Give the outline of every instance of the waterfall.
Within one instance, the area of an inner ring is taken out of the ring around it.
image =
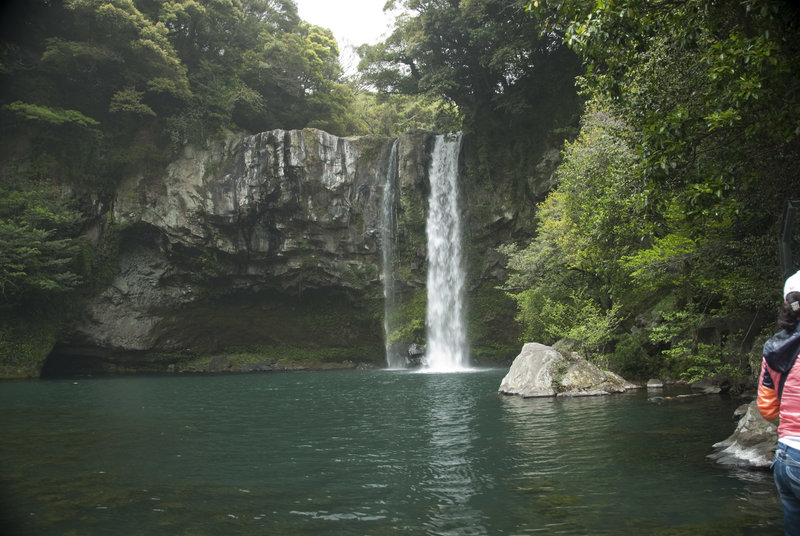
[[[460,212],[458,198],[458,163],[461,145],[461,134],[436,136],[429,174],[430,184],[429,209],[426,227],[428,246],[427,307],[426,323],[427,333],[427,347],[424,368],[429,371],[440,372],[458,371],[467,368],[469,359],[464,322],[464,295],[465,278],[462,262]]]
[[[386,169],[381,210],[381,224],[382,270],[384,301],[384,324],[385,348],[387,367],[391,369],[406,368],[406,358],[394,351],[390,342],[390,335],[392,331],[391,319],[394,307],[394,291],[393,250],[395,231],[395,195],[398,172],[398,140],[395,140],[392,146],[389,161]]]

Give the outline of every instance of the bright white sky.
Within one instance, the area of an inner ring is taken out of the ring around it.
[[[304,20],[315,25],[331,29],[335,36],[340,50],[340,60],[346,73],[354,73],[358,59],[354,52],[354,48],[364,43],[374,44],[382,40],[389,34],[395,15],[383,13],[383,8],[386,0],[295,0],[300,17]]]

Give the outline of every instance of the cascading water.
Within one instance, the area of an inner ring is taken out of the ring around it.
[[[398,145],[398,140],[394,140],[392,147],[385,175],[385,180],[383,190],[381,224],[382,268],[384,299],[384,322],[385,348],[387,367],[391,369],[405,368],[406,360],[403,356],[393,350],[390,343],[390,335],[392,331],[391,319],[394,306],[394,293],[393,250],[395,222],[395,194],[398,172],[398,161],[397,157]]]
[[[434,372],[452,372],[468,368],[469,356],[463,317],[463,300],[465,277],[462,264],[460,212],[458,198],[458,162],[461,145],[461,134],[438,135],[435,140],[429,176],[430,182],[429,211],[427,221],[428,259],[426,328],[427,332],[427,345],[424,370]]]

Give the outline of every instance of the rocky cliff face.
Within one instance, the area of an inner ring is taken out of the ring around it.
[[[111,284],[92,300],[72,339],[58,347],[47,363],[51,368],[77,358],[95,360],[89,367],[134,369],[166,367],[180,355],[194,355],[271,346],[349,349],[349,354],[336,353],[337,359],[380,358],[383,335],[381,327],[381,202],[392,140],[371,138],[340,138],[310,128],[302,131],[273,131],[228,140],[203,150],[188,146],[163,175],[129,177],[119,188],[105,234],[119,240],[116,275]],[[401,180],[423,190],[425,163],[406,163]],[[427,133],[410,134],[399,141],[405,154],[426,155],[415,148],[426,143]],[[146,352],[152,364],[140,362]]]
[[[191,255],[200,263],[190,267],[195,274],[210,278],[225,276],[235,286],[251,289],[256,284],[294,293],[306,286],[320,287],[331,286],[365,289],[377,283],[377,255],[380,248],[379,221],[387,141],[372,139],[342,139],[320,131],[271,131],[235,140],[205,151],[187,148],[181,158],[170,166],[165,177],[134,177],[121,186],[114,212],[114,220],[121,225],[148,226],[163,236],[165,252],[179,257],[181,247],[205,254]],[[195,300],[191,285],[182,284],[179,298],[182,302]]]
[[[105,227],[98,234],[119,243],[114,281],[91,300],[86,314],[71,339],[58,346],[45,365],[53,370],[70,363],[107,370],[162,370],[201,355],[277,347],[318,352],[318,356],[336,355],[330,359],[383,362],[383,301],[381,275],[381,204],[393,140],[381,138],[339,138],[311,128],[301,131],[272,131],[228,140],[204,149],[190,147],[161,174],[131,176],[121,184]],[[395,252],[395,275],[400,307],[425,285],[425,219],[428,185],[427,175],[433,134],[413,131],[398,140]],[[471,272],[473,292],[480,295],[481,279],[499,275],[491,247],[506,238],[488,231],[513,219],[507,204],[498,203],[496,210],[483,205],[479,213],[468,208],[477,204],[467,198],[463,203],[480,248],[487,252]],[[472,311],[481,327],[512,318],[513,307],[504,313],[486,312],[480,302]]]

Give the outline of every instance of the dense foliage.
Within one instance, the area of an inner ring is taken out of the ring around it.
[[[330,31],[301,22],[292,0],[222,0],[205,3],[193,0],[35,0],[13,2],[6,10],[2,58],[3,103],[6,114],[5,129],[33,130],[37,139],[41,136],[36,127],[45,123],[83,128],[87,150],[99,151],[104,167],[93,171],[93,175],[112,175],[114,165],[158,156],[158,147],[166,138],[174,145],[189,141],[201,142],[228,129],[254,131],[315,125],[339,134],[349,129],[344,111],[351,98],[348,87],[342,84],[337,45]]]
[[[457,109],[462,120],[461,129],[476,140],[482,172],[487,178],[500,168],[516,170],[521,181],[538,162],[539,151],[547,140],[545,134],[556,126],[569,124],[576,109],[577,100],[573,80],[578,71],[578,60],[555,33],[542,33],[519,0],[391,0],[386,6],[403,8],[393,32],[383,43],[359,47],[361,75],[364,81],[387,95],[421,95],[440,99]]]
[[[540,207],[538,238],[519,248],[508,248],[513,274],[507,286],[516,295],[528,336],[551,342],[564,335],[583,339],[587,353],[609,353],[624,371],[639,375],[663,373],[693,377],[745,369],[739,359],[762,328],[771,329],[782,283],[776,244],[785,202],[796,197],[800,182],[795,166],[800,152],[800,52],[796,38],[799,18],[789,4],[772,0],[710,1],[706,0],[587,2],[565,0],[530,2],[529,9],[552,29],[563,28],[566,42],[584,59],[585,73],[579,81],[588,101],[580,136],[564,149],[558,187]]]

